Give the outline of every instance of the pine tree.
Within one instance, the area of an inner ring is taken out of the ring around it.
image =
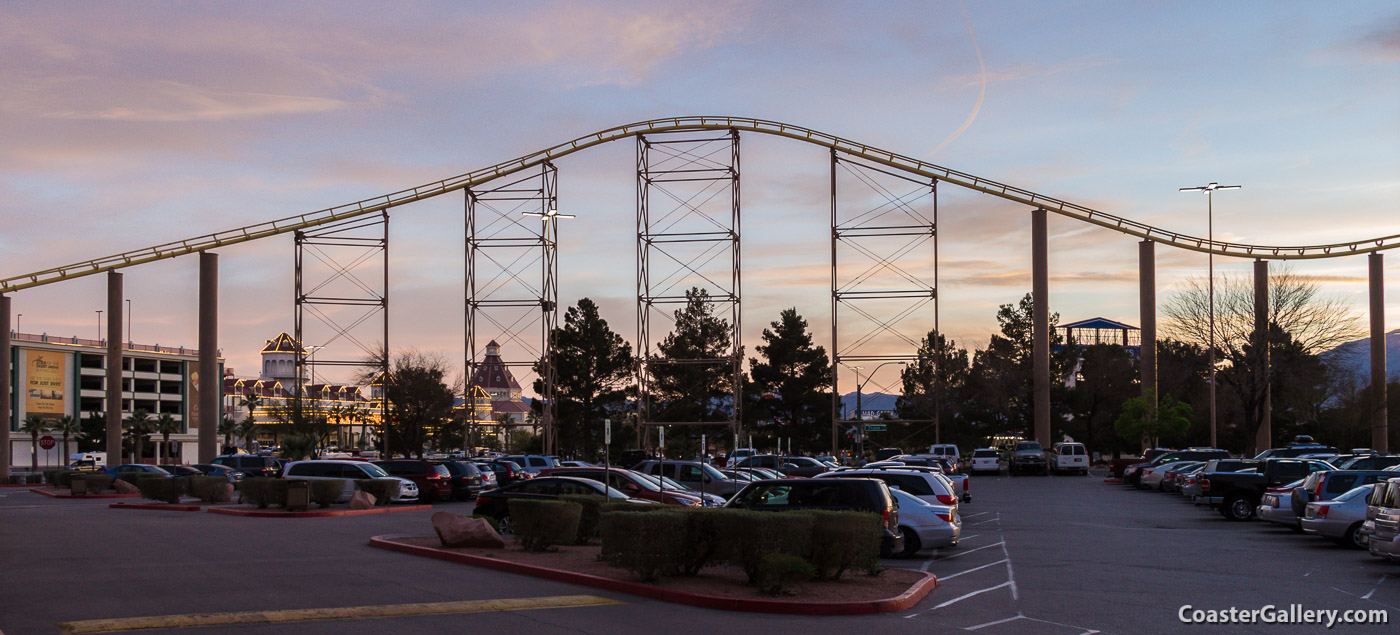
[[[556,434],[559,448],[566,452],[572,451],[591,458],[600,450],[603,436],[603,419],[612,418],[620,422],[623,416],[636,362],[630,345],[599,316],[597,305],[590,298],[583,298],[566,312],[563,326],[555,329],[553,336],[553,351],[555,363]],[[543,393],[543,381],[536,379],[534,388],[537,393]],[[542,374],[543,368],[536,365],[536,374]]]
[[[658,347],[659,352],[648,361],[653,403],[649,417],[651,421],[728,421],[733,405],[729,400],[733,389],[732,343],[730,322],[713,314],[715,307],[705,289],[693,288],[686,292],[687,302],[685,307],[675,312],[675,328]]]
[[[746,419],[772,422],[770,430],[778,437],[794,438],[818,448],[830,447],[831,363],[824,348],[814,345],[806,322],[793,307],[782,311],[779,319],[761,332],[765,344],[756,347],[764,362],[750,357],[751,389],[745,389],[746,402],[754,406],[746,409]]]

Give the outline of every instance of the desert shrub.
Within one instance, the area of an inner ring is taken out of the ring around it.
[[[55,488],[70,488],[73,475],[79,473],[75,470],[64,469],[53,472],[53,476],[50,482]]]
[[[486,520],[499,535],[500,533],[500,520],[492,516],[474,515],[470,518]]]
[[[814,520],[807,559],[816,569],[816,574],[823,579],[839,579],[847,569],[869,570],[873,566],[878,566],[881,536],[881,517],[873,513],[853,511],[833,511],[813,510],[800,513],[811,515]]]
[[[568,544],[574,542],[577,535],[582,506],[578,504],[555,500],[510,499],[508,503],[512,526],[517,540],[527,551],[545,551],[558,544]]]
[[[762,512],[746,510],[722,510],[723,516],[717,519],[718,539],[723,551],[723,559],[743,568],[751,584],[757,584],[760,565],[764,556],[769,554],[782,553],[803,557],[808,553],[814,519],[811,514],[788,512]]]
[[[696,575],[701,569],[712,564],[720,552],[720,526],[728,511],[704,508],[680,508],[674,511],[685,519],[684,535],[681,552],[674,574]]]
[[[781,553],[765,554],[759,564],[756,583],[762,591],[771,595],[780,595],[789,581],[809,579],[817,575],[817,570],[814,565],[805,559],[791,554]]]
[[[601,515],[601,532],[603,557],[635,573],[644,581],[653,581],[660,574],[679,569],[685,550],[684,542],[688,520],[685,515],[676,513],[608,512]]]
[[[360,479],[355,481],[355,489],[365,492],[375,497],[377,506],[387,506],[394,495],[398,493],[401,485],[397,479]]]
[[[321,508],[326,508],[338,500],[345,490],[345,482],[337,479],[317,479],[309,481],[309,490],[310,500],[314,502]]]
[[[58,469],[47,469],[42,471],[43,482],[47,483],[54,486],[59,486],[59,473],[72,471],[65,468],[60,468]]]
[[[587,544],[599,535],[599,524],[601,509],[606,500],[603,496],[593,495],[562,495],[559,500],[579,505],[581,510],[576,538],[574,544],[582,545]]]
[[[112,486],[113,478],[109,475],[102,473],[78,473],[69,477],[73,481],[81,480],[84,484],[86,492],[92,494],[100,494],[104,492]]]
[[[253,477],[242,480],[241,489],[243,499],[261,509],[269,507],[270,505],[285,506],[287,497],[287,481],[278,478],[260,477]]]
[[[137,480],[135,484],[140,491],[143,498],[174,504],[178,503],[185,490],[185,479],[155,476],[149,476]]]
[[[206,476],[188,476],[188,493],[204,502],[214,502],[219,496],[221,488],[228,483],[227,478],[219,476]]]

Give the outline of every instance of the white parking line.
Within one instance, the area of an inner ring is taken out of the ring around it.
[[[1021,619],[1025,619],[1024,615],[1018,613],[1017,615],[1012,617],[985,623],[969,627],[964,627],[964,630],[973,631],[988,627],[1015,621]]]
[[[986,515],[992,512],[979,512],[972,514],[964,514],[960,515],[962,519],[972,518],[977,516]]]
[[[950,600],[944,602],[926,611],[905,616],[906,619],[919,616],[984,593],[1007,587],[1011,583],[1007,582],[1001,584],[971,592]]]
[[[957,577],[964,574],[973,572],[1007,562],[1008,561],[1004,559],[999,561],[983,565],[946,576],[939,576],[938,580],[940,583]]]
[[[980,525],[993,522],[999,522],[999,518],[990,519],[981,521],[974,523],[965,523],[964,526],[968,527]]]
[[[961,537],[960,539],[960,543],[980,537],[980,535],[971,535],[973,536],[969,536]]]
[[[964,551],[941,558],[937,559],[937,561],[943,561],[955,558],[981,550],[1002,545],[1004,542],[1000,542]]]
[[[1005,556],[1005,561],[1007,569],[1008,581],[1011,591],[1013,601],[1019,601],[1018,589],[1014,579],[1014,573],[1010,557],[1004,539],[1001,544],[1003,552]]]
[[[1361,597],[1361,599],[1370,600],[1372,596],[1379,587],[1389,577],[1388,574],[1382,574],[1380,579],[1377,583],[1371,590]]]

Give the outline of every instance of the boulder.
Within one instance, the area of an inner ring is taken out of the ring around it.
[[[224,483],[214,488],[214,495],[211,502],[216,503],[226,503],[231,501],[235,489],[233,483]]]
[[[356,490],[350,500],[349,509],[354,510],[365,510],[374,508],[377,501],[376,497],[362,490]]]
[[[135,485],[125,480],[118,479],[114,481],[114,488],[118,494],[133,494],[140,495],[140,490]]]
[[[468,517],[447,512],[436,512],[431,518],[434,529],[445,547],[466,547],[504,549],[507,544],[486,519]]]

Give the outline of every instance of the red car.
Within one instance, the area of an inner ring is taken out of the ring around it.
[[[451,500],[453,496],[452,476],[448,468],[440,462],[416,459],[373,460],[372,463],[379,466],[391,475],[407,479],[412,481],[419,487],[419,500],[429,503],[440,500]]]
[[[693,494],[668,488],[663,492],[655,482],[632,470],[613,468],[614,469],[595,468],[560,467],[541,470],[539,476],[563,476],[585,478],[601,483],[606,479],[610,486],[625,493],[628,497],[669,504],[693,507],[701,505],[701,499]]]

